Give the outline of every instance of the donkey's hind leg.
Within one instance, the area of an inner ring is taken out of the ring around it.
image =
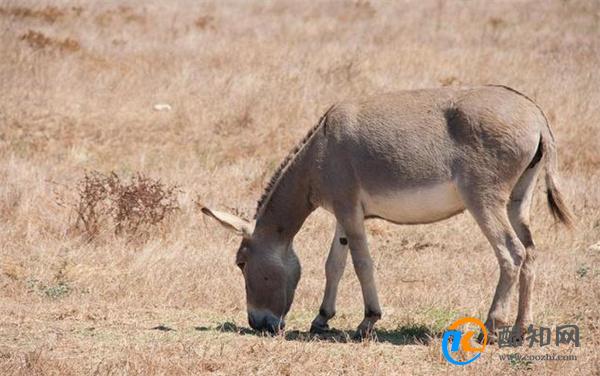
[[[345,232],[339,223],[337,223],[335,233],[326,263],[326,282],[325,291],[322,303],[320,307],[319,313],[312,322],[310,331],[314,333],[324,332],[329,330],[328,321],[335,315],[336,299],[339,284],[345,268],[348,252],[348,241]]]
[[[529,227],[530,221],[530,210],[533,194],[539,173],[541,162],[525,170],[525,171],[519,179],[515,187],[512,192],[510,200],[508,204],[508,212],[510,221],[520,240],[524,246],[526,251],[526,256],[520,271],[519,282],[519,294],[518,313],[516,322],[516,326],[521,332],[521,334],[525,333],[527,325],[531,324],[533,320],[532,313],[532,297],[535,274],[535,260],[536,252],[531,232]]]
[[[512,226],[508,217],[507,208],[507,198],[488,196],[483,197],[463,191],[461,193],[468,209],[474,217],[486,237],[494,249],[497,258],[500,266],[500,276],[485,325],[493,339],[495,332],[499,327],[508,325],[508,316],[510,309],[510,295],[519,277],[520,268],[526,256],[525,248],[519,239]]]

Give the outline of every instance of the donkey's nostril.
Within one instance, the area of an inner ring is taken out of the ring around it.
[[[285,325],[283,319],[278,317],[274,315],[269,312],[257,312],[248,312],[248,321],[250,325],[254,330],[261,331],[265,331],[274,334],[284,329]]]
[[[261,331],[265,330],[265,328],[266,316],[252,312],[248,314],[248,318],[249,324],[251,328],[257,331]]]
[[[265,330],[272,334],[276,334],[278,333],[285,328],[285,323],[283,319],[273,316],[267,316],[265,320]]]

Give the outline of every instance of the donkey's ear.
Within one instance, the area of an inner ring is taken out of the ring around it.
[[[251,222],[236,216],[228,213],[210,209],[207,207],[199,205],[201,209],[202,213],[217,220],[222,226],[237,233],[237,234],[247,238],[251,236],[254,229],[255,221]]]

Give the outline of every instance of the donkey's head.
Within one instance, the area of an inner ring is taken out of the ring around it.
[[[274,333],[285,327],[284,319],[291,306],[300,276],[300,263],[292,247],[292,243],[281,241],[276,237],[271,237],[264,233],[258,234],[254,231],[255,222],[250,222],[231,214],[202,207],[202,212],[206,215],[215,219],[226,228],[243,237],[237,253],[235,262],[242,272],[245,282],[248,319],[252,329]]]

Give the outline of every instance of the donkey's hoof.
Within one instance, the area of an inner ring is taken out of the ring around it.
[[[370,329],[366,329],[358,328],[354,334],[353,333],[352,339],[357,341],[370,340],[374,339],[375,337],[375,332],[372,328]]]
[[[521,345],[524,341],[526,329],[518,328],[513,330],[509,333],[505,333],[503,339],[504,343],[513,346],[517,346]],[[488,330],[487,341],[487,345],[493,345],[498,344],[499,340],[501,337],[501,327],[493,331]],[[480,332],[477,338],[477,343],[483,343],[484,336],[482,331]]]
[[[497,342],[497,338],[496,334],[492,332],[493,333],[488,332],[487,339],[487,343],[485,344],[493,345]],[[480,332],[477,338],[477,342],[479,343],[483,343],[484,337],[484,336],[483,332]]]
[[[321,334],[326,333],[330,331],[330,329],[329,325],[325,323],[326,324],[314,323],[314,321],[311,325],[310,329],[310,333],[313,334]]]

